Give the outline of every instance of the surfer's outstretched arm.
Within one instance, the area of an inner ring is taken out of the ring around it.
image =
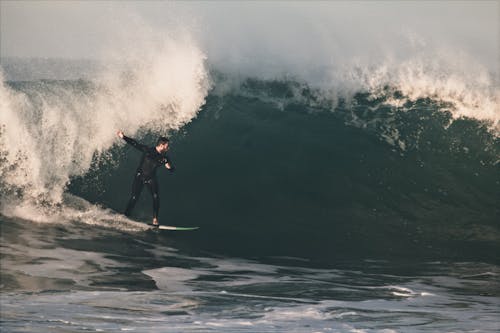
[[[124,135],[124,134],[120,129],[117,133],[118,136],[123,139],[129,144],[133,146],[135,148],[143,152],[147,150],[148,148],[147,146],[139,143],[135,140]]]

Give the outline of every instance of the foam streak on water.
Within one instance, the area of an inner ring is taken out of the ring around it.
[[[2,246],[2,289],[1,306],[2,330],[9,332],[99,331],[108,332],[177,332],[181,331],[254,332],[425,332],[429,331],[462,332],[495,332],[498,328],[498,266],[478,263],[412,263],[402,270],[400,264],[374,260],[345,262],[337,267],[319,268],[301,258],[265,258],[254,260],[205,256],[155,244],[147,234],[123,234],[95,229],[79,235],[51,228],[48,235],[35,234],[25,229],[18,241]],[[4,235],[10,235],[13,221],[4,221],[7,225]],[[128,249],[121,248],[123,243],[130,244]],[[27,241],[30,245],[30,251],[24,245]],[[53,248],[58,243],[63,247]]]

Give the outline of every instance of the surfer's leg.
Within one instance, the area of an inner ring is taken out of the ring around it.
[[[144,182],[143,181],[141,173],[137,173],[132,186],[132,192],[124,214],[129,217],[132,211],[142,190]]]
[[[153,219],[157,221],[158,221],[159,205],[159,196],[158,185],[156,179],[151,179],[147,184],[148,187],[151,193],[153,200]]]

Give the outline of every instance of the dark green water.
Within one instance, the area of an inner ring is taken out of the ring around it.
[[[173,133],[171,155],[178,169],[174,175],[159,172],[162,202],[161,219],[167,224],[200,225],[205,231],[194,236],[196,244],[224,254],[293,255],[326,261],[347,255],[364,257],[368,254],[405,258],[410,255],[430,259],[439,257],[496,261],[499,248],[498,204],[500,183],[498,168],[500,144],[483,123],[468,119],[452,120],[450,114],[442,111],[443,104],[429,100],[418,100],[398,108],[386,106],[383,99],[373,101],[363,94],[357,95],[355,105],[341,104],[333,110],[306,96],[301,101],[278,106],[278,102],[286,98],[290,83],[261,83],[257,96],[251,83],[239,92],[222,97],[210,96],[198,117],[179,132]],[[140,154],[128,147],[113,150],[113,167],[107,162],[100,163],[88,175],[73,182],[70,191],[90,201],[121,211],[126,202]],[[151,200],[146,190],[136,213],[137,218],[149,220],[151,215]],[[140,137],[143,142],[154,144],[154,134]],[[354,114],[358,123],[353,125]]]

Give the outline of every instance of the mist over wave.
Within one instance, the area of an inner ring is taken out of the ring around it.
[[[400,91],[407,99],[432,98],[453,104],[449,110],[455,119],[463,116],[488,121],[498,131],[500,103],[498,56],[499,45],[498,26],[498,4],[475,4],[461,3],[451,7],[443,3],[403,3],[379,4],[367,2],[358,3],[298,2],[287,5],[280,3],[267,4],[249,3],[226,6],[227,15],[221,16],[209,5],[184,5],[177,9],[187,17],[199,17],[196,33],[207,54],[210,63],[221,72],[238,76],[243,80],[250,77],[260,80],[289,80],[303,82],[334,103],[341,99],[350,99],[359,92],[385,95],[387,87]],[[394,105],[402,105],[405,101],[393,100]],[[144,8],[143,13],[148,15],[148,8]],[[446,9],[447,16],[440,15]]]

